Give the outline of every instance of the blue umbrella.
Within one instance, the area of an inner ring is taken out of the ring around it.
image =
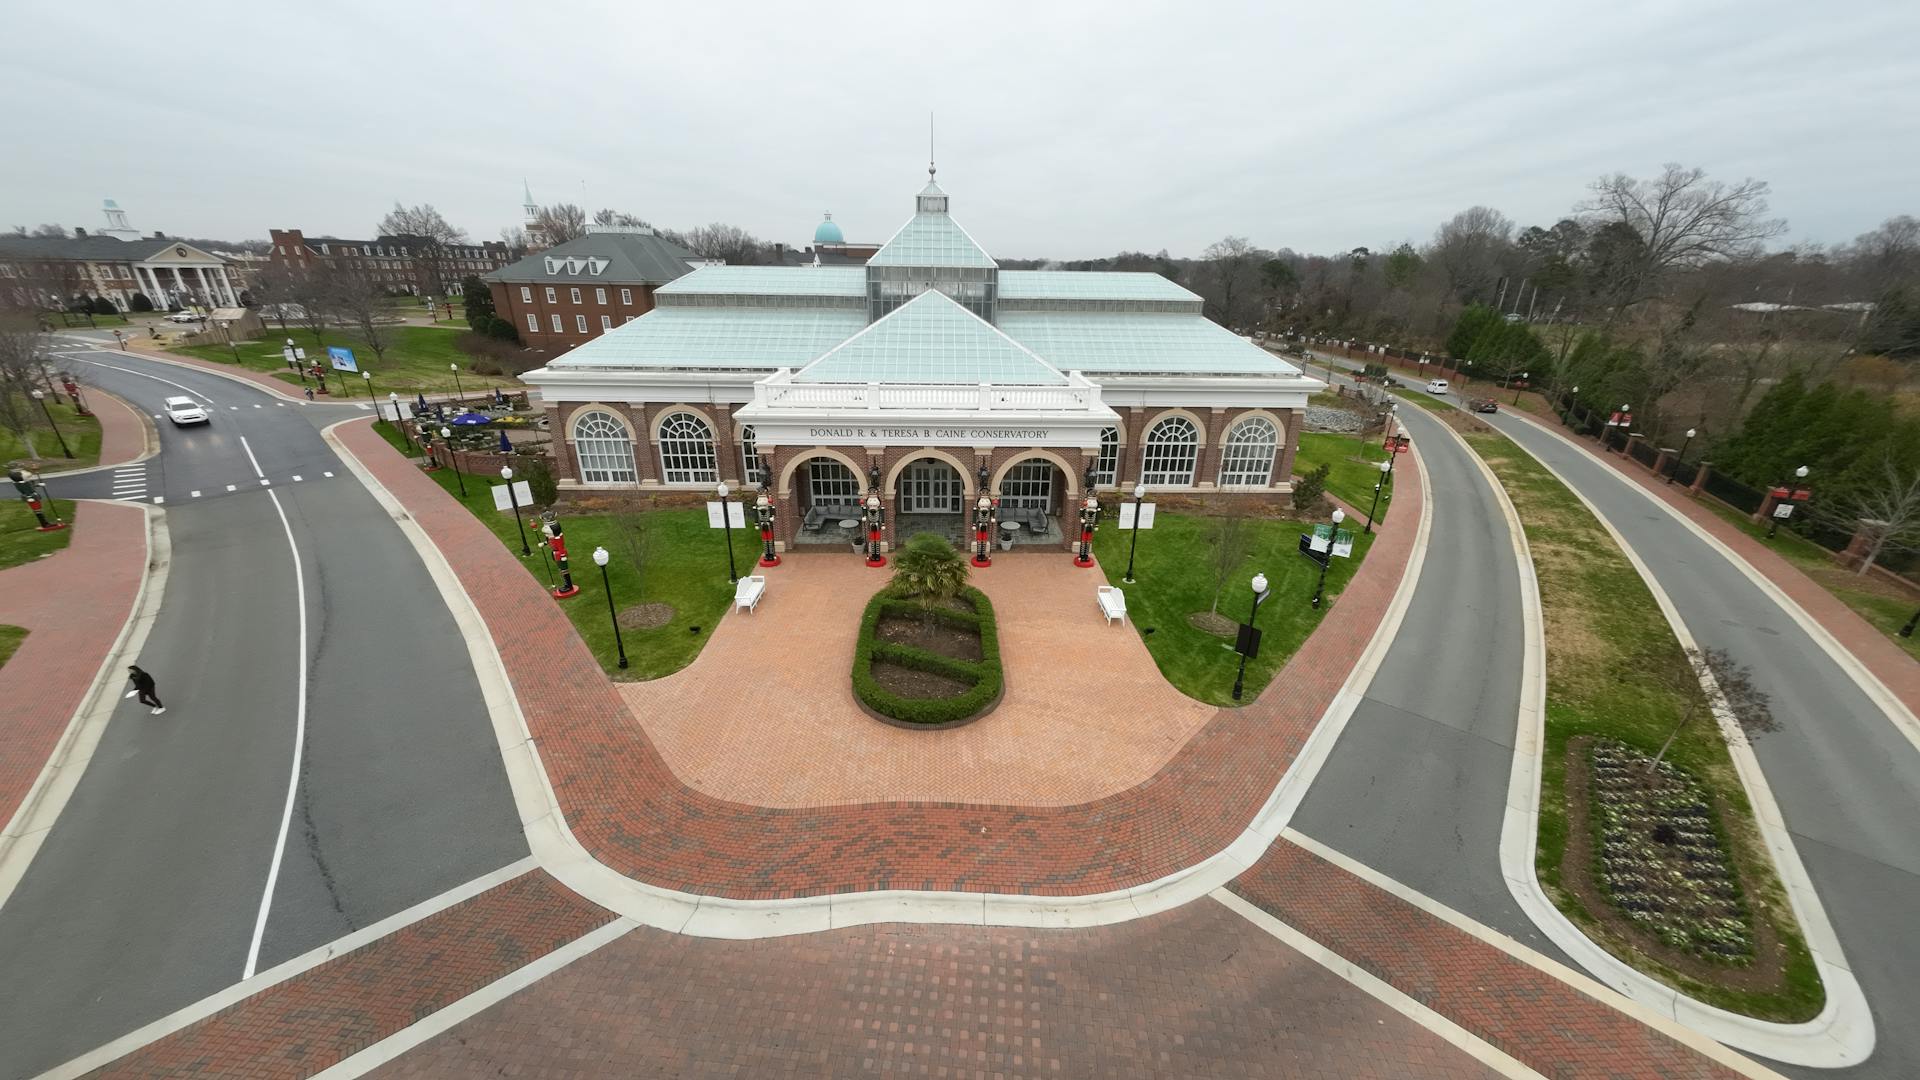
[[[505,428],[499,431],[499,448],[502,453],[512,453],[512,446]]]
[[[428,404],[422,392],[417,395],[418,412],[425,413],[428,408]]]
[[[470,426],[483,425],[490,422],[491,418],[486,414],[475,412],[469,412],[453,418],[453,425]]]

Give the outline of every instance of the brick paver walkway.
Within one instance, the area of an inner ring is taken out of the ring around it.
[[[1422,498],[1417,481],[1402,483],[1399,512],[1315,634],[1252,706],[1217,712],[1157,774],[1124,792],[1070,807],[1033,807],[892,802],[816,809],[766,808],[713,799],[679,784],[640,725],[625,721],[622,700],[543,588],[477,520],[362,423],[339,428],[342,443],[392,491],[448,557],[493,635],[573,834],[604,864],[630,877],[675,890],[737,898],[776,898],[886,889],[974,891],[1040,895],[1095,893],[1147,883],[1192,865],[1229,845],[1263,804],[1339,689],[1380,619],[1405,569]],[[734,704],[716,697],[697,722],[711,722]]]
[[[22,646],[0,670],[0,824],[11,821],[85,697],[131,611],[146,565],[144,512],[135,506],[88,501],[76,504],[69,547],[47,558],[0,571],[0,623],[26,627],[30,632]]]
[[[88,1074],[97,1078],[242,1077],[257,1080],[305,1077],[328,1067],[614,919],[613,915],[579,898],[537,869],[261,992]]]
[[[759,941],[699,940],[641,928],[369,1074],[383,1078],[499,1075],[582,1080],[612,1076],[759,1077],[943,1076],[956,1078],[1087,1077],[1116,1078],[1202,1077],[1448,1078],[1494,1075],[1477,1061],[1314,963],[1212,900],[1145,919],[1089,931],[886,925]]]
[[[1282,838],[1229,888],[1292,927],[1447,1018],[1490,1045],[1547,1076],[1633,1078],[1733,1077],[1737,1074],[1546,973]]]
[[[93,386],[84,386],[85,368],[75,373],[83,382],[83,396],[100,424],[102,435],[98,464],[104,466],[124,464],[137,458],[145,451],[147,444],[145,418],[131,406],[114,396]]]
[[[1178,692],[1161,676],[1137,631],[1104,622],[1092,598],[1105,577],[1074,569],[1066,552],[1004,554],[971,578],[994,604],[1007,685],[1003,700],[992,714],[967,726],[937,731],[909,731],[872,720],[855,703],[848,676],[862,610],[888,576],[841,552],[788,555],[779,567],[754,571],[769,576],[768,596],[752,616],[723,619],[694,665],[668,678],[618,687],[672,772],[686,785],[715,798],[767,806],[802,807],[889,801],[932,801],[1044,806],[1070,805],[1114,794],[1149,779],[1218,711]]]

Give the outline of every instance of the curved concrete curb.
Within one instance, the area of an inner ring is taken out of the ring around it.
[[[1041,897],[1010,894],[888,890],[791,899],[735,900],[665,889],[632,879],[598,862],[570,831],[499,654],[481,616],[439,547],[335,434],[336,427],[372,418],[359,416],[328,425],[321,434],[349,470],[393,518],[421,557],[465,642],[493,722],[525,835],[539,865],[571,890],[637,923],[688,935],[740,939],[780,936],[881,922],[951,923],[1038,927],[1078,927],[1123,922],[1170,909],[1202,897],[1244,873],[1280,835],[1370,683],[1405,614],[1420,574],[1432,521],[1430,484],[1426,468],[1419,469],[1425,503],[1413,547],[1387,610],[1353,670],[1260,811],[1232,844],[1193,866],[1139,886],[1086,895]]]
[[[94,397],[107,399],[128,412],[140,425],[142,433],[142,450],[138,455],[127,459],[103,463],[88,467],[43,474],[44,479],[57,480],[122,468],[147,461],[157,455],[161,449],[157,433],[150,417],[116,395],[97,386],[86,387]]]
[[[157,617],[170,567],[170,540],[163,509],[145,504],[112,502],[105,505],[139,507],[146,519],[146,568],[125,622],[104,657],[91,684],[38,776],[0,836],[0,907],[4,907],[79,783],[118,704],[120,659],[138,653]]]
[[[1826,1005],[1816,1018],[1794,1025],[1754,1019],[1700,1002],[1626,964],[1587,937],[1547,897],[1535,873],[1546,694],[1545,647],[1538,583],[1524,529],[1502,483],[1450,425],[1444,425],[1481,470],[1506,518],[1520,576],[1524,633],[1521,706],[1500,847],[1501,870],[1516,904],[1558,947],[1606,984],[1632,1000],[1733,1047],[1780,1061],[1809,1067],[1838,1068],[1858,1064],[1871,1054],[1876,1038],[1871,1013],[1793,843],[1751,748],[1714,686],[1708,686],[1716,717],[1826,989]],[[1635,551],[1592,504],[1547,463],[1539,461],[1607,530],[1649,589],[1683,647],[1698,647],[1673,603]]]

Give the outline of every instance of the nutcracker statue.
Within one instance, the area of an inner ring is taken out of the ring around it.
[[[37,522],[37,531],[48,532],[65,528],[66,524],[58,519],[57,514],[50,520],[48,515],[53,512],[51,501],[47,496],[45,486],[38,476],[21,468],[12,468],[8,474],[21,498],[33,513]]]
[[[781,559],[776,550],[773,527],[777,511],[775,503],[764,488],[757,495],[754,505],[754,511],[761,541],[763,545],[763,554],[759,562],[760,567],[768,567],[780,565]]]
[[[567,598],[578,594],[580,590],[572,581],[562,527],[553,511],[549,510],[542,513],[541,530],[560,574],[560,585],[552,594],[557,598]]]
[[[318,383],[317,393],[321,395],[328,395],[324,369],[316,362],[308,372]]]
[[[75,404],[77,415],[88,416],[92,415],[80,393],[79,386],[70,374],[62,373],[61,380],[66,391]]]
[[[424,471],[436,471],[441,467],[435,455],[435,447],[433,441],[432,432],[429,426],[422,424],[417,427],[422,450],[426,463]]]
[[[983,568],[991,566],[990,555],[997,505],[997,501],[984,491],[979,497],[974,509],[974,554],[971,561],[973,566]]]
[[[866,564],[870,567],[885,567],[887,560],[880,550],[884,523],[882,501],[877,493],[870,491],[861,505],[867,540],[867,553]]]
[[[1074,561],[1075,565],[1085,568],[1094,565],[1091,550],[1092,537],[1096,528],[1099,506],[1097,497],[1090,493],[1083,502],[1079,512],[1080,524],[1080,536]]]

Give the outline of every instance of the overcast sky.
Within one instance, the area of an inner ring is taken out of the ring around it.
[[[993,255],[1091,257],[1126,249],[1193,254],[1227,233],[1308,252],[1427,241],[1439,220],[1479,202],[1526,224],[1551,225],[1603,171],[1651,175],[1667,160],[1769,181],[1792,242],[1841,243],[1895,214],[1920,211],[1920,3],[1697,2],[1436,4],[1426,0],[1307,4],[981,2],[850,4],[363,2],[135,5],[28,0],[5,5],[0,30],[13,45],[0,69],[0,224],[101,226],[100,198],[114,196],[140,230],[231,239],[264,238],[270,226],[366,237],[392,202],[431,202],[478,240],[519,222],[523,176],[539,201],[616,207],[669,227],[726,220],[767,239],[804,245],[824,209],[856,240],[884,240],[907,217],[926,170],[929,110],[936,112],[939,179],[953,197],[953,213]]]

